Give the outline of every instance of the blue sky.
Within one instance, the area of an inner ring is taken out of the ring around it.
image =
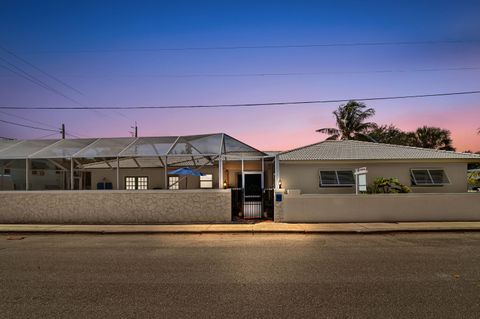
[[[480,70],[417,72],[411,70],[434,68],[480,67],[480,1],[327,1],[147,1],[0,1],[0,44],[83,93],[79,94],[61,85],[3,52],[0,56],[15,63],[83,105],[92,106],[238,103],[343,98],[479,90]],[[2,119],[29,124],[15,115],[55,126],[64,122],[71,131],[82,136],[126,136],[133,122],[138,121],[141,135],[193,134],[208,132],[226,132],[262,149],[285,149],[321,140],[324,136],[314,132],[316,128],[335,125],[331,113],[338,105],[320,105],[242,109],[129,111],[4,111],[15,116],[0,113]],[[378,111],[375,120],[380,123],[394,124],[404,129],[413,129],[421,125],[434,125],[451,129],[457,148],[480,150],[480,139],[474,130],[480,126],[478,96],[468,96],[419,100],[381,101],[368,103]],[[0,67],[0,104],[22,106],[76,106],[73,102],[33,84]],[[161,48],[172,48],[366,42],[433,41],[438,40],[474,41],[470,43],[414,45],[265,49],[156,51]],[[0,123],[0,136],[23,138],[39,137],[49,133]],[[306,73],[323,73],[314,75],[269,76],[189,76],[204,75],[267,73]],[[403,71],[407,72],[367,73],[380,70]]]

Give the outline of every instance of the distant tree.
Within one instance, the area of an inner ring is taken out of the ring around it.
[[[371,139],[376,142],[381,143],[393,144],[402,145],[416,145],[416,138],[414,132],[405,132],[398,128],[393,125],[382,125],[374,128],[370,130],[368,134]]]
[[[336,128],[322,128],[315,131],[331,135],[326,140],[371,140],[368,134],[368,131],[374,129],[377,125],[372,122],[366,122],[367,119],[375,115],[375,111],[373,108],[369,108],[363,103],[355,101],[349,101],[348,103],[339,106],[333,113],[336,119]]]
[[[436,127],[432,127],[424,126],[419,128],[414,132],[416,139],[416,146],[424,148],[429,148],[441,150],[445,150],[454,151],[455,149],[452,145],[451,133],[449,130],[443,129]]]

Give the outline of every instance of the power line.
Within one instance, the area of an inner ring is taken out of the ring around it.
[[[73,102],[78,105],[83,105],[74,99],[73,99],[45,83],[14,64],[10,62],[4,58],[0,57],[0,59],[12,67],[5,66],[0,64],[0,66],[21,77],[45,89],[61,96]],[[92,110],[92,112],[102,115],[103,114],[99,111]],[[127,118],[124,114],[118,114],[126,118]],[[41,69],[40,71],[45,74]],[[25,61],[27,63],[31,65],[30,63]],[[32,65],[35,69],[36,67]],[[113,112],[120,113],[115,111]]]
[[[0,111],[0,113],[2,113],[9,116],[24,120],[30,122],[34,124],[38,124],[47,126],[52,128],[56,128],[56,127],[47,123],[36,121],[20,116],[3,111]]]
[[[53,136],[58,134],[58,132],[56,133],[54,133],[38,137],[35,139],[41,139]]]
[[[333,43],[296,44],[264,45],[225,46],[193,47],[167,47],[161,48],[127,49],[88,49],[66,50],[42,50],[22,51],[21,53],[33,54],[31,53],[48,54],[71,53],[104,53],[127,52],[150,52],[173,51],[192,51],[215,50],[232,50],[255,49],[268,49],[303,48],[341,47],[375,46],[390,46],[421,45],[455,44],[462,44],[477,43],[480,41],[472,39],[473,40],[448,40],[414,41],[393,41],[371,42],[355,42]]]
[[[453,71],[461,71],[480,70],[480,66],[476,66],[472,67],[462,67],[440,68],[407,69],[385,69],[375,70],[329,71],[307,72],[299,72],[259,73],[214,73],[180,74],[136,74],[124,75],[120,74],[118,75],[90,76],[66,75],[66,77],[87,78],[104,78],[127,77],[153,77],[176,78],[212,77],[258,77],[281,76],[312,76],[317,75],[356,74],[387,73],[398,73],[421,72],[430,72]]]
[[[36,66],[32,63],[28,61],[11,51],[0,45],[0,49],[9,54],[13,56],[19,60],[33,68],[39,72],[43,74],[57,82],[73,91],[74,91],[82,95],[84,95],[82,92],[68,84],[49,73],[43,70]]]
[[[6,123],[12,125],[28,128],[39,130],[54,132],[57,134],[61,131],[57,130],[56,130],[44,128],[32,126],[19,123],[18,123],[7,121],[0,119],[0,122]]]
[[[71,98],[40,80],[19,67],[5,59],[1,57],[0,58],[0,59],[12,67],[12,68],[9,67],[4,65],[0,65],[15,74],[20,76],[25,79],[29,80],[31,82],[40,86],[41,87],[61,96],[73,102],[78,105],[82,105],[79,102]]]
[[[155,106],[113,106],[109,107],[103,106],[97,106],[87,107],[83,106],[79,107],[61,107],[39,106],[0,106],[0,109],[15,109],[38,110],[105,110],[128,109],[176,109],[199,108],[226,108],[249,107],[276,106],[296,105],[307,104],[321,104],[346,102],[351,100],[362,101],[391,100],[406,99],[423,98],[447,96],[469,95],[476,94],[480,94],[480,90],[474,91],[451,92],[443,93],[424,94],[410,95],[391,96],[377,97],[355,98],[340,99],[322,100],[290,101],[273,102],[261,103],[250,103],[228,104],[195,105],[177,105]]]
[[[6,115],[20,119],[36,124],[44,125],[50,127],[54,129],[58,129],[56,127],[47,123],[36,121],[24,117],[9,113],[0,110],[0,113],[6,114]],[[79,138],[84,137],[82,134],[77,134],[79,133],[73,132],[78,135],[68,134],[67,132],[67,135],[71,135],[70,136]]]

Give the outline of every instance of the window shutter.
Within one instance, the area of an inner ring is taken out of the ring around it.
[[[341,185],[351,185],[355,184],[354,176],[352,171],[337,171],[338,179],[338,183]]]
[[[427,169],[424,170],[412,170],[412,176],[415,184],[418,185],[425,185],[432,184],[432,181]]]
[[[429,170],[433,183],[434,184],[448,184],[449,182],[449,181],[444,171],[445,170]]]
[[[335,185],[337,184],[337,180],[336,171],[320,171],[321,186],[322,185]]]

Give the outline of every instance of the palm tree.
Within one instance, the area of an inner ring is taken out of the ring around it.
[[[443,129],[436,127],[432,127],[424,126],[419,128],[415,132],[415,136],[417,141],[416,146],[424,148],[429,148],[441,150],[449,150],[453,151],[455,150],[452,145],[451,133],[449,130]]]
[[[368,135],[368,131],[378,126],[372,122],[365,122],[365,120],[371,117],[375,114],[375,110],[372,108],[365,109],[367,106],[363,103],[355,101],[349,101],[348,103],[339,106],[333,113],[336,119],[336,124],[337,128],[322,128],[315,131],[331,135],[326,140],[338,140],[363,139],[372,140]]]
[[[368,136],[376,142],[381,143],[403,145],[408,145],[411,139],[411,133],[403,131],[391,124],[389,125],[380,125],[368,131]]]

